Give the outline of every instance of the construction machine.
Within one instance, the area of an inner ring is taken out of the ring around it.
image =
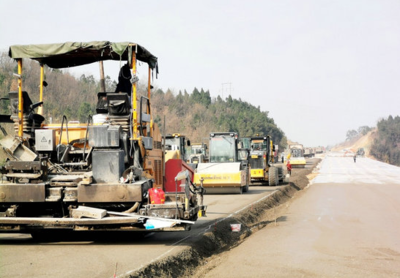
[[[357,149],[356,155],[360,157],[364,157],[365,155],[365,149],[361,147]]]
[[[12,112],[6,120],[14,122],[16,132],[15,136],[8,136],[0,141],[2,147],[9,157],[3,169],[0,184],[0,232],[30,233],[34,236],[55,231],[183,231],[188,229],[207,209],[202,205],[203,189],[190,183],[188,172],[179,168],[169,169],[164,164],[164,155],[162,149],[162,137],[158,127],[153,121],[151,106],[151,72],[158,72],[158,59],[141,45],[129,42],[115,43],[104,41],[89,42],[73,42],[39,45],[15,45],[10,47],[9,56],[18,62],[18,91],[9,93]],[[98,92],[96,114],[88,117],[87,123],[69,121],[65,115],[60,123],[47,123],[43,115],[43,92],[45,67],[60,69],[101,62],[105,60],[126,61],[125,73],[131,75],[126,81],[128,90],[120,91],[121,86],[117,86],[117,92]],[[23,90],[24,73],[22,59],[32,59],[40,64],[40,98],[38,103],[32,103],[27,92]],[[139,97],[137,93],[137,61],[148,65],[148,95]],[[164,172],[174,176],[174,181],[167,186],[164,181]]]
[[[185,137],[187,136],[176,133],[172,134],[169,134],[165,136],[165,161],[167,161],[170,159],[182,159],[183,161],[187,161],[189,156],[187,152],[186,151],[186,146],[190,146],[190,140]]]
[[[207,149],[207,145],[204,143],[193,143],[191,147],[191,153],[188,160],[188,163],[195,164],[208,162]]]
[[[285,179],[284,171],[281,165],[275,164],[273,166],[274,160],[274,147],[273,142],[269,136],[258,136],[250,138],[251,149],[249,159],[251,178],[252,184],[260,183],[264,183],[268,182],[269,186],[275,186]]]
[[[207,193],[238,193],[247,192],[249,188],[250,176],[248,162],[249,149],[238,148],[239,138],[238,132],[214,132],[210,134],[209,145],[209,163],[199,163],[194,177],[194,183],[199,184],[203,183],[203,187],[205,188]]]
[[[311,157],[315,157],[315,152],[316,154],[315,148],[310,148],[310,151]]]
[[[164,140],[163,147],[164,145],[165,163],[165,168],[169,170],[165,172],[164,178],[165,186],[167,190],[173,192],[175,191],[175,178],[176,174],[181,171],[187,171],[188,176],[188,180],[191,184],[193,181],[195,165],[187,162],[188,158],[186,147],[191,145],[190,140],[185,137],[187,136],[177,133],[169,134],[164,136]],[[184,187],[177,187],[176,190],[182,192],[184,191]]]
[[[290,157],[290,164],[291,164],[293,168],[305,168],[306,162],[305,158],[304,157],[304,148],[302,144],[294,143],[296,144],[290,144],[289,147],[290,152],[288,158],[289,159]]]
[[[310,158],[314,156],[313,155],[312,148],[306,148],[308,147],[304,148],[304,152],[303,156],[306,158]]]

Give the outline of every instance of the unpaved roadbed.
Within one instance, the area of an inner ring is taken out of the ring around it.
[[[307,177],[313,170],[320,160],[316,160],[310,169],[293,169],[290,183],[274,192],[262,200],[250,205],[241,211],[229,217],[218,220],[207,228],[205,233],[200,235],[193,245],[178,254],[153,263],[133,273],[118,277],[201,277],[201,268],[207,268],[208,261],[212,261],[212,257],[229,250],[240,244],[248,237],[260,229],[272,223],[278,222],[282,216],[284,209],[284,204],[288,201],[299,191],[303,189],[308,185],[309,181]],[[237,224],[241,223],[241,228],[240,232],[231,232],[231,224]]]

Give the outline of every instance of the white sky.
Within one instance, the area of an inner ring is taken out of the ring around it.
[[[186,89],[190,94],[194,87],[208,89],[213,97],[223,93],[224,99],[230,92],[233,98],[239,98],[261,108],[269,114],[290,139],[311,146],[334,144],[344,140],[347,131],[364,125],[375,126],[379,118],[398,115],[400,103],[400,0],[378,0],[287,0],[235,1],[218,0],[186,1],[151,0],[141,1],[108,1],[94,0],[42,1],[0,0],[0,50],[6,51],[10,45],[19,44],[56,43],[68,41],[90,41],[94,40],[131,41],[142,45],[159,58],[160,72],[156,85],[164,90],[171,88],[177,92]],[[113,69],[105,72],[114,79],[118,76],[118,65],[114,64]],[[85,69],[98,79],[98,65]],[[222,83],[231,83],[231,91],[228,86]]]

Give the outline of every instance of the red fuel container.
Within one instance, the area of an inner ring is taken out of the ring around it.
[[[149,191],[150,203],[153,204],[164,204],[165,202],[165,192],[160,188],[150,188]]]

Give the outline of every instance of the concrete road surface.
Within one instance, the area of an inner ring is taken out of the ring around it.
[[[215,259],[209,264],[217,266],[199,276],[203,277],[361,277],[400,277],[400,168],[365,158],[359,158],[355,164],[352,157],[327,156],[321,164],[320,174],[305,192],[291,203],[286,212],[276,226],[271,225],[256,233],[239,246]]]

